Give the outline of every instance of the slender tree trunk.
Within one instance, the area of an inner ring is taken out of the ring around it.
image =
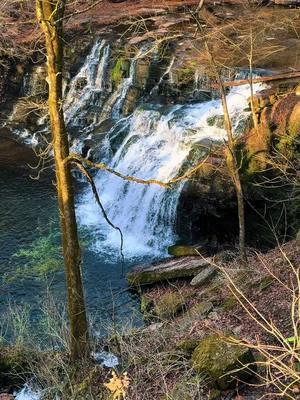
[[[88,330],[84,298],[81,273],[81,256],[77,230],[71,172],[69,164],[63,161],[69,156],[69,144],[64,119],[62,104],[63,33],[63,19],[66,0],[36,0],[36,5],[37,17],[45,37],[47,58],[49,93],[49,109],[55,164],[58,201],[60,213],[62,240],[68,299],[68,308],[70,324],[71,342],[71,355],[72,359],[76,359],[86,354],[88,347]]]
[[[228,143],[228,148],[227,165],[233,181],[235,188],[237,198],[238,208],[239,232],[239,249],[241,258],[244,265],[246,267],[248,263],[246,251],[245,232],[245,220],[244,201],[243,190],[240,177],[239,171],[239,167],[236,156],[235,151],[235,145],[234,141],[232,125],[227,103],[226,94],[220,72],[219,72],[217,68],[217,77],[220,88],[222,104],[224,115],[225,128],[227,133]]]
[[[244,201],[243,190],[240,177],[238,161],[237,160],[235,150],[235,145],[231,120],[229,112],[228,107],[226,96],[226,92],[220,71],[208,46],[207,42],[205,42],[205,46],[209,56],[211,64],[214,69],[220,91],[223,111],[224,113],[224,119],[225,127],[227,134],[227,144],[228,154],[226,160],[227,164],[235,189],[237,198],[238,208],[239,232],[239,250],[242,262],[244,267],[247,267],[248,263],[246,251],[245,228],[245,218]]]
[[[245,230],[245,218],[244,201],[243,190],[240,177],[239,168],[236,156],[232,125],[227,103],[225,87],[221,75],[220,71],[215,61],[213,54],[210,49],[204,34],[204,45],[210,60],[210,64],[213,69],[217,79],[218,86],[220,90],[222,104],[224,115],[225,128],[227,133],[227,141],[228,155],[226,161],[235,189],[237,198],[238,206],[239,234],[239,250],[241,259],[244,267],[247,267],[248,263],[246,251]],[[204,33],[199,18],[196,17],[195,19],[200,32]],[[199,3],[198,13],[200,12],[204,5],[205,0]]]
[[[254,100],[253,77],[253,60],[254,44],[253,31],[251,27],[250,30],[250,52],[248,57],[249,69],[249,74],[250,94],[250,103],[252,116],[253,124],[255,130],[257,133],[258,127],[258,119],[257,115],[255,111]]]

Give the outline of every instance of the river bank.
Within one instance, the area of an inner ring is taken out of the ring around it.
[[[277,399],[276,391],[284,390],[289,381],[289,376],[285,376],[274,387],[271,380],[266,382],[266,369],[276,376],[280,363],[273,362],[269,366],[270,358],[280,352],[285,363],[292,368],[288,342],[278,345],[278,335],[284,338],[292,337],[294,320],[291,311],[292,288],[296,286],[296,277],[292,266],[299,266],[300,258],[299,242],[293,241],[265,254],[249,252],[249,270],[242,270],[237,255],[229,251],[217,255],[209,261],[219,272],[195,286],[191,286],[189,278],[157,282],[141,289],[141,309],[148,323],[147,328],[120,331],[113,329],[111,334],[93,344],[93,353],[108,352],[118,357],[119,365],[113,367],[120,378],[125,371],[130,379],[126,397],[131,400],[176,399],[235,399],[240,397],[247,400],[256,399],[268,394],[271,399]],[[68,364],[64,354],[50,349],[42,353],[34,348],[27,348],[24,342],[24,346],[1,348],[0,378],[10,379],[18,377],[19,382],[28,381],[33,373],[32,387],[43,393],[44,398],[53,399],[55,393],[62,399],[109,399],[109,390],[104,388],[111,375],[110,368],[103,368],[92,359],[86,360],[70,381],[68,375],[74,366]],[[287,392],[290,399],[297,399],[300,393],[298,385],[294,383]],[[55,382],[57,378],[60,383],[59,388]],[[61,371],[61,365],[65,366],[65,371]]]

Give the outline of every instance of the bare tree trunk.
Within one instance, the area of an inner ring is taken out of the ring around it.
[[[255,111],[254,100],[253,79],[253,58],[254,46],[253,31],[251,26],[250,31],[250,52],[248,57],[249,69],[249,74],[250,94],[250,103],[252,116],[253,124],[255,130],[257,133],[258,127],[258,119],[257,115]]]
[[[241,259],[245,267],[248,263],[246,251],[245,232],[245,220],[244,201],[243,190],[240,177],[239,171],[239,167],[236,156],[235,151],[235,145],[233,135],[232,125],[227,103],[226,94],[222,79],[219,71],[216,67],[217,77],[220,88],[221,97],[224,114],[225,129],[226,129],[228,141],[228,148],[227,165],[233,181],[235,188],[237,198],[238,208],[239,232],[239,248]]]
[[[226,161],[235,189],[237,198],[238,208],[239,232],[239,250],[243,265],[245,268],[248,264],[246,251],[245,230],[245,218],[244,201],[243,190],[240,177],[239,168],[236,156],[232,125],[227,103],[226,92],[219,68],[216,64],[212,54],[206,41],[205,45],[209,56],[211,64],[214,69],[220,91],[223,111],[224,113],[224,119],[225,127],[227,134],[227,143],[228,153]]]
[[[243,190],[240,177],[239,168],[236,156],[232,125],[227,103],[225,86],[221,76],[221,74],[212,52],[211,52],[205,35],[203,35],[205,49],[206,49],[210,62],[211,67],[212,67],[217,80],[218,87],[220,91],[222,104],[224,115],[225,128],[227,133],[227,143],[228,155],[226,161],[235,189],[237,198],[238,206],[239,234],[239,250],[241,259],[244,267],[247,267],[248,263],[246,251],[245,230],[245,218],[244,201]],[[197,24],[199,31],[203,33],[203,28],[199,19],[199,18],[192,14]],[[199,2],[198,13],[203,8],[205,0]],[[253,89],[253,80],[251,86]]]
[[[77,230],[71,172],[69,164],[64,161],[69,156],[69,147],[68,138],[65,125],[62,104],[62,96],[63,40],[63,19],[66,0],[36,0],[36,7],[37,17],[45,37],[47,57],[49,93],[49,108],[52,136],[52,143],[54,152],[56,175],[57,190],[61,224],[62,241],[65,269],[67,289],[71,339],[71,355],[72,359],[76,359],[86,354],[88,347],[88,330],[84,298],[81,273],[81,256]]]

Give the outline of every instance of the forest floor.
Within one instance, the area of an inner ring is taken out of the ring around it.
[[[259,344],[267,346],[279,344],[276,335],[262,327],[263,317],[275,327],[284,339],[293,336],[294,330],[292,308],[294,291],[297,292],[297,276],[300,263],[300,249],[294,240],[280,247],[263,254],[252,252],[249,258],[249,269],[245,271],[234,254],[226,253],[217,256],[215,260],[220,269],[219,274],[201,287],[197,288],[192,287],[187,281],[178,281],[151,287],[143,295],[143,303],[152,305],[147,311],[149,317],[153,324],[147,328],[151,335],[143,338],[138,337],[135,345],[130,344],[136,353],[143,348],[149,352],[159,350],[154,358],[152,368],[160,369],[161,377],[157,376],[149,381],[149,386],[147,390],[151,395],[143,397],[139,397],[132,393],[131,399],[143,398],[148,399],[161,398],[166,389],[170,394],[182,379],[183,371],[190,373],[188,366],[183,362],[179,369],[175,362],[164,368],[163,358],[169,353],[175,355],[181,344],[203,339],[209,334],[216,334],[224,335],[228,331],[245,342],[255,346]],[[258,399],[264,394],[269,398],[278,398],[274,396],[270,396],[270,392],[275,388],[270,385],[259,387],[263,379],[258,379],[252,382],[252,386],[242,385],[235,390],[229,390],[219,394],[217,398]],[[145,367],[142,374],[140,369],[131,365],[127,370],[136,382],[148,382],[147,371],[149,367]],[[186,395],[192,398],[209,398],[210,389],[204,385],[202,392],[195,397],[195,388],[186,385]],[[169,314],[159,316],[157,311],[164,310],[163,301],[167,302]],[[170,307],[170,293],[174,294],[172,304],[177,303],[172,316],[172,306]],[[141,383],[136,391],[145,393],[145,389]],[[295,395],[295,400],[300,394],[297,388]],[[265,371],[258,371],[262,378]],[[228,277],[233,280],[230,284]],[[227,278],[222,271],[226,272]],[[229,261],[232,256],[233,260]]]

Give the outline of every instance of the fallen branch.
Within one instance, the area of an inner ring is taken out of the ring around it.
[[[147,179],[149,180],[142,179],[132,176],[125,175],[111,168],[104,163],[95,163],[91,161],[86,159],[78,154],[72,153],[63,161],[66,163],[70,162],[88,166],[88,167],[101,170],[104,170],[124,180],[146,185],[154,184],[166,188],[171,188],[172,185],[182,181],[189,178],[197,173],[208,158],[208,154],[205,159],[182,175],[174,178],[166,182],[154,179]]]
[[[105,220],[111,227],[119,232],[120,236],[120,251],[122,263],[122,271],[124,271],[124,260],[125,260],[123,251],[124,243],[124,239],[123,234],[120,228],[112,223],[109,218],[101,202],[96,186],[92,177],[88,170],[87,171],[81,161],[73,159],[71,162],[76,165],[76,166],[79,170],[87,179],[91,187],[97,203],[100,208],[102,213]]]
[[[300,71],[293,71],[295,72],[284,73],[270,76],[266,76],[252,79],[253,84],[273,81],[280,80],[291,79],[300,77]],[[228,81],[223,83],[224,87],[230,87],[239,86],[247,84],[250,84],[250,79],[242,79],[244,80]],[[218,88],[219,86],[218,84],[214,84],[212,85],[214,88]]]

